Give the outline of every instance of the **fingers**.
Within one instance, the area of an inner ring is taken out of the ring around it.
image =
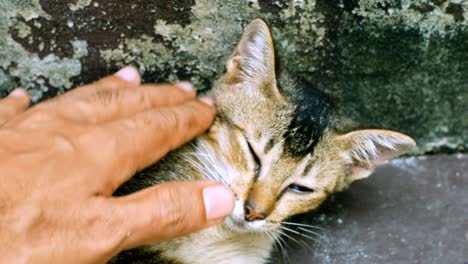
[[[0,125],[4,124],[7,121],[12,118],[16,115],[26,110],[30,103],[30,98],[26,91],[18,88],[12,91],[10,95],[0,101]]]
[[[54,105],[54,110],[64,116],[75,121],[94,123],[105,122],[130,116],[139,112],[145,111],[155,107],[178,105],[189,100],[194,98],[196,94],[195,90],[191,84],[187,82],[180,82],[174,85],[165,84],[161,85],[146,85],[140,86],[140,77],[136,69],[132,67],[126,67],[115,74],[102,79],[91,85],[81,87],[67,93],[56,100],[49,102]],[[45,104],[44,107],[50,107],[50,105]]]
[[[89,142],[83,142],[84,145],[94,142],[107,142],[100,151],[100,157],[108,157],[107,162],[110,168],[116,168],[111,174],[113,178],[109,179],[108,186],[116,188],[129,178],[136,172],[152,164],[170,151],[180,146],[206,130],[212,124],[215,114],[214,105],[200,100],[196,101],[194,100],[179,106],[172,107],[160,108],[138,114],[132,117],[106,124],[100,128],[100,131],[82,139]]]
[[[116,198],[112,198],[117,211],[117,215],[121,215],[122,225],[126,227],[127,232],[127,236],[123,243],[124,249],[132,248],[140,245],[152,243],[173,238],[179,236],[183,236],[209,226],[220,222],[228,215],[232,212],[234,205],[234,196],[231,190],[224,186],[213,182],[181,182],[177,183],[166,183],[149,188],[131,195]]]
[[[76,101],[82,99],[93,97],[99,92],[105,91],[109,91],[127,88],[135,88],[141,85],[141,78],[137,70],[133,67],[129,66],[122,69],[113,75],[108,76],[94,83],[76,88],[62,95],[49,100],[39,105],[39,107],[47,107],[51,105],[61,104],[62,103],[66,105],[70,103],[70,101]]]
[[[112,90],[98,90],[96,93],[85,100],[76,101],[59,107],[57,111],[75,120],[93,123],[101,123],[123,118],[158,107],[172,106],[181,104],[195,98],[195,89],[188,83],[181,83],[174,85],[144,85],[138,88],[127,88]]]

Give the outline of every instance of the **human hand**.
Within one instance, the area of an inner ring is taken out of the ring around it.
[[[116,188],[140,170],[158,160],[169,151],[181,145],[207,129],[213,120],[215,111],[212,101],[208,98],[196,100],[194,90],[187,82],[176,85],[141,85],[138,73],[132,68],[125,68],[116,74],[77,89],[28,109],[29,98],[23,90],[16,90],[0,102],[0,254],[4,263],[95,263],[104,262],[122,250],[187,234],[221,221],[233,210],[233,194],[226,187],[214,182],[168,183],[155,186],[127,196],[111,197]]]

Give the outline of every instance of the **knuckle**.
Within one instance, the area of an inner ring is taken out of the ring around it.
[[[177,130],[178,131],[180,131],[181,127],[180,117],[181,119],[181,117],[178,111],[170,111],[164,115],[164,122],[169,126]]]
[[[177,213],[174,216],[173,224],[174,228],[174,230],[178,233],[185,233],[188,228],[187,229],[187,225],[190,223],[186,220],[188,220],[185,214]]]
[[[138,119],[129,118],[129,119],[122,120],[121,124],[122,124],[121,130],[122,128],[123,132],[128,133],[136,130],[139,129],[139,122],[143,122],[146,126],[147,123],[152,123],[151,118],[151,117],[144,115],[141,119],[141,121]]]
[[[119,98],[121,93],[120,92],[119,90],[107,90],[97,89],[95,93],[95,100],[103,104],[110,104],[115,101]]]
[[[185,126],[189,129],[194,129],[200,126],[200,120],[195,112],[196,113],[202,114],[197,111],[194,111],[197,109],[191,109],[191,111],[187,114],[186,119],[186,121]]]
[[[54,136],[50,138],[52,144],[51,144],[54,149],[61,153],[72,153],[76,151],[76,146],[71,139],[66,136],[62,135],[58,134],[60,135],[54,135]]]
[[[154,111],[144,113],[138,116],[138,118],[133,120],[134,121],[131,125],[130,128],[134,129],[140,126],[144,127],[159,128],[159,127],[164,128],[171,128],[177,126],[178,120],[176,114],[172,111],[166,111],[158,109],[152,110]]]
[[[95,84],[98,89],[98,90],[103,89],[112,89],[110,90],[117,89],[123,87],[128,84],[125,81],[118,77],[112,75],[110,76],[109,76],[96,82]]]
[[[49,109],[41,107],[42,108],[37,108],[36,110],[32,111],[27,119],[27,122],[30,123],[41,123],[48,122],[52,120],[57,119],[57,117],[56,113],[53,112],[55,111],[50,111]]]
[[[202,125],[202,120],[201,115],[203,114],[194,107],[193,106],[189,106],[189,107],[185,109],[181,109],[177,113],[178,119],[179,121],[176,127],[178,129],[183,133],[185,134],[189,133],[193,133],[194,131],[198,132],[198,131]]]
[[[173,212],[172,215],[169,216],[171,220],[171,225],[174,232],[179,233],[185,233],[187,230],[190,223],[188,218],[185,213],[179,212]]]
[[[1,105],[0,103],[0,116],[3,117],[10,117],[16,114],[17,111],[15,107],[8,105]]]
[[[164,195],[161,200],[162,204],[166,204],[166,210],[161,210],[166,213],[163,219],[165,219],[167,227],[177,233],[183,233],[187,231],[193,220],[189,216],[189,210],[183,210],[187,208],[185,208],[179,194],[175,191],[171,189],[167,189],[164,191]],[[153,219],[159,219],[157,217]]]
[[[93,251],[101,253],[100,255],[108,255],[116,251],[125,237],[125,231],[112,216],[112,212],[109,213],[109,210],[96,210],[96,212],[92,214],[86,216],[85,222],[85,226],[88,228],[88,232],[92,238],[93,244]],[[106,214],[111,214],[111,216],[107,216]]]
[[[138,98],[138,102],[137,103],[142,106],[146,108],[152,107],[154,106],[150,97],[150,93],[149,95],[148,93],[143,91],[143,89],[139,89],[137,94]],[[133,91],[132,94],[135,94]]]
[[[72,118],[72,119],[77,117],[78,116],[86,116],[87,120],[91,122],[96,122],[96,115],[94,114],[95,110],[95,107],[91,102],[79,100],[75,102],[74,101],[73,106],[68,107],[65,109],[66,115]],[[76,114],[79,113],[79,115]]]

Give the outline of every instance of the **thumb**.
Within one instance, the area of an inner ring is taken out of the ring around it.
[[[180,182],[164,183],[123,197],[115,198],[118,207],[116,211],[120,212],[122,218],[123,224],[127,231],[126,237],[122,245],[124,249],[129,249],[142,245],[170,239],[188,234],[218,223],[222,221],[232,212],[234,205],[234,195],[230,189],[218,183],[205,181],[203,182]]]

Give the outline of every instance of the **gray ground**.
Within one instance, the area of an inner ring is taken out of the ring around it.
[[[303,233],[315,238],[316,242],[292,233],[291,237],[303,244],[303,246],[287,238],[287,254],[278,255],[273,263],[392,263],[404,264],[408,263],[443,264],[468,263],[468,155],[413,157],[394,161],[390,164],[379,168],[369,179],[356,183],[348,190],[333,197],[317,212],[298,217],[294,220],[303,223],[312,224],[324,229],[312,229],[317,235]]]

